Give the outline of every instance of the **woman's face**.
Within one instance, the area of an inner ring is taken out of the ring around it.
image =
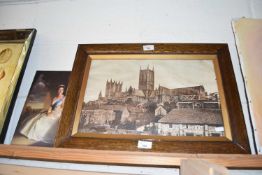
[[[64,93],[64,88],[62,87],[61,86],[58,90],[58,95],[60,95]]]

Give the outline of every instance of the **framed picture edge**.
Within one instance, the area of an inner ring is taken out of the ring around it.
[[[74,64],[68,87],[67,98],[60,123],[60,124],[55,142],[55,147],[85,148],[85,144],[89,143],[95,145],[90,147],[90,149],[104,149],[95,146],[103,143],[91,138],[76,138],[72,137],[72,131],[75,114],[79,101],[81,84],[85,73],[85,65],[89,59],[87,59],[88,55],[105,54],[208,54],[217,55],[219,66],[221,73],[222,80],[230,121],[232,140],[217,142],[195,141],[174,141],[178,149],[170,150],[166,152],[203,153],[227,153],[250,154],[250,149],[247,136],[246,128],[243,115],[240,101],[236,82],[233,69],[229,51],[227,44],[172,44],[174,43],[162,44],[150,43],[148,44],[79,44]],[[123,145],[127,145],[124,150],[129,151],[142,151],[133,147],[135,146],[137,141],[130,140]],[[107,139],[108,143],[115,146],[115,150],[121,150],[121,147],[114,145],[115,139]],[[146,45],[154,45],[154,50],[144,51],[142,47]],[[163,142],[162,146],[171,143],[169,142]],[[130,143],[134,146],[129,147]],[[229,100],[233,98],[235,100]]]
[[[0,134],[0,143],[3,143],[5,139],[9,125],[10,121],[13,111],[14,106],[16,101],[19,90],[24,74],[29,58],[34,42],[36,36],[37,30],[34,28],[29,28],[27,29],[8,29],[2,30],[0,31],[2,36],[5,35],[2,40],[2,41],[7,42],[19,42],[23,41],[25,44],[25,42],[29,42],[28,48],[26,53],[24,61],[22,65],[21,70],[19,74],[11,100],[10,104],[8,108],[8,112],[7,112],[3,126],[3,128]]]

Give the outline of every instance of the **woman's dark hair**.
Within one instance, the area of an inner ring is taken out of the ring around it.
[[[61,84],[57,86],[57,90],[62,87],[63,88],[64,88],[66,87],[62,84]]]
[[[57,90],[59,90],[59,88],[63,88],[64,90],[63,95],[65,95],[65,85],[61,84],[57,86]]]

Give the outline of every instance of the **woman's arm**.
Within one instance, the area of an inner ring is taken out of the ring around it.
[[[48,115],[52,113],[52,106],[54,103],[56,98],[53,98],[52,102],[47,112]]]
[[[61,106],[62,110],[64,106],[65,97],[64,95]]]

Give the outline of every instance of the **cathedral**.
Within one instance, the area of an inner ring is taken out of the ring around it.
[[[120,82],[112,81],[112,78],[111,80],[106,82],[106,87],[105,96],[106,98],[119,97],[121,95],[122,89],[122,84],[124,83]]]
[[[209,93],[206,92],[204,86],[201,85],[190,87],[175,88],[173,89],[159,85],[155,88],[155,75],[154,66],[151,70],[149,66],[145,69],[140,68],[138,80],[138,88],[130,87],[123,91],[123,82],[111,80],[106,80],[105,93],[103,97],[102,92],[100,92],[97,100],[88,102],[84,104],[81,113],[81,119],[79,127],[79,132],[94,132],[114,134],[154,134],[161,135],[184,136],[221,136],[224,134],[223,130],[219,131],[216,130],[217,127],[223,127],[219,97],[217,92]]]
[[[155,88],[154,85],[155,81],[154,76],[155,78],[154,66],[151,70],[148,66],[145,70],[140,67],[139,76],[139,80],[138,89],[131,86],[123,92],[122,90],[123,82],[119,82],[111,80],[106,82],[105,96],[103,98],[101,92],[100,92],[98,100],[112,100],[124,102],[128,100],[132,100],[134,102],[141,102],[152,101],[160,103],[161,102],[167,102],[178,101],[199,100],[203,100],[207,99],[207,93],[202,85],[198,86],[181,88],[170,89],[166,87],[160,85]]]
[[[154,66],[152,70],[149,69],[149,66],[147,69],[143,70],[142,70],[140,66],[139,79],[139,90],[142,90],[145,96],[146,97],[150,97],[151,94],[154,90]]]

